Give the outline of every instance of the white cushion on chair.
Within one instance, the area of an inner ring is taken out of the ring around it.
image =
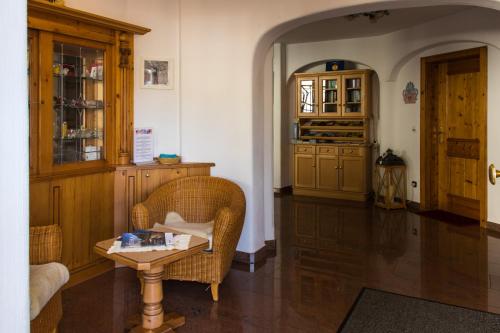
[[[43,308],[56,293],[69,279],[69,270],[63,265],[56,262],[40,265],[30,265],[30,320],[36,318]]]
[[[180,233],[184,233],[204,238],[209,240],[209,247],[207,250],[212,250],[212,237],[214,225],[214,221],[210,221],[205,223],[190,223],[185,221],[178,213],[174,212],[169,212],[166,216],[164,224],[167,227],[175,231]]]

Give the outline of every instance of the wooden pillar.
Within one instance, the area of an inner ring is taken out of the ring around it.
[[[130,150],[131,144],[131,129],[133,126],[133,116],[132,109],[133,97],[131,94],[133,87],[132,88],[133,72],[131,62],[131,57],[132,51],[131,46],[132,40],[131,42],[132,35],[123,32],[119,34],[119,54],[120,58],[119,63],[119,74],[117,98],[119,98],[118,105],[119,103],[119,121],[116,122],[120,124],[119,129],[119,145],[118,164],[123,165],[129,164],[131,159],[131,154]]]

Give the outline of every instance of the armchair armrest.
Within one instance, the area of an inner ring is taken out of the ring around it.
[[[61,262],[62,250],[62,231],[58,225],[50,225],[44,226],[30,227],[29,239],[30,243],[29,250],[30,264],[37,265],[52,262]]]
[[[149,221],[149,212],[147,208],[144,204],[140,203],[134,206],[132,212],[132,223],[134,227],[134,229],[146,229],[150,228]]]
[[[221,269],[220,275],[223,277],[230,267],[241,233],[243,225],[243,219],[240,213],[236,210],[226,207],[218,209],[214,220],[213,243],[213,254],[220,257],[221,263],[220,269]]]

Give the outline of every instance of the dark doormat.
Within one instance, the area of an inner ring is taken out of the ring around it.
[[[338,331],[342,333],[352,333],[405,332],[451,332],[455,333],[468,332],[500,332],[500,315],[421,299],[367,288],[364,287]]]
[[[417,213],[422,216],[427,217],[441,221],[447,223],[460,226],[479,225],[479,220],[474,219],[462,216],[441,210],[431,210],[427,211],[421,211]]]

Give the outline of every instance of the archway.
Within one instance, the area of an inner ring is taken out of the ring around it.
[[[263,35],[258,45],[254,56],[253,109],[254,114],[253,119],[254,148],[259,148],[253,152],[267,154],[267,159],[272,161],[272,159],[265,147],[272,145],[272,142],[262,140],[263,136],[261,131],[263,127],[261,122],[271,120],[267,115],[263,114],[264,106],[264,101],[259,90],[262,86],[261,81],[263,77],[262,73],[263,69],[261,60],[267,49],[271,44],[274,39],[299,25],[304,24],[327,17],[337,17],[349,13],[382,9],[388,9],[403,8],[402,4],[382,2],[376,2],[362,7],[347,7],[333,11],[325,12],[311,16],[301,18],[278,25]],[[393,92],[400,88],[394,86],[398,73],[409,59],[398,54],[394,56],[400,61],[393,65],[380,69],[380,75],[381,85],[392,86]],[[260,194],[266,191],[271,191],[272,187],[272,177],[260,177],[267,172],[272,172],[272,169],[265,169],[263,164],[256,158],[253,163],[253,167],[254,179],[263,180],[255,184],[255,196],[263,198]],[[429,50],[443,42],[429,42],[419,51],[414,49],[409,52],[402,52],[406,55],[411,58],[419,55],[421,51]],[[459,5],[470,5],[479,6],[484,8],[499,9],[498,3],[490,1],[483,1],[479,3],[471,1]],[[435,3],[427,2],[424,3],[410,2],[403,7],[410,7],[430,5],[435,5]],[[273,223],[268,218],[264,218],[265,224],[268,228]],[[267,178],[271,178],[271,183],[266,183],[262,181]],[[272,213],[263,214],[262,217],[272,217]],[[460,4],[456,2],[447,2],[448,5]],[[462,29],[467,29],[471,26],[464,25]],[[446,35],[438,37],[446,39]],[[386,133],[389,137],[392,133]],[[261,207],[265,206],[264,202]]]

